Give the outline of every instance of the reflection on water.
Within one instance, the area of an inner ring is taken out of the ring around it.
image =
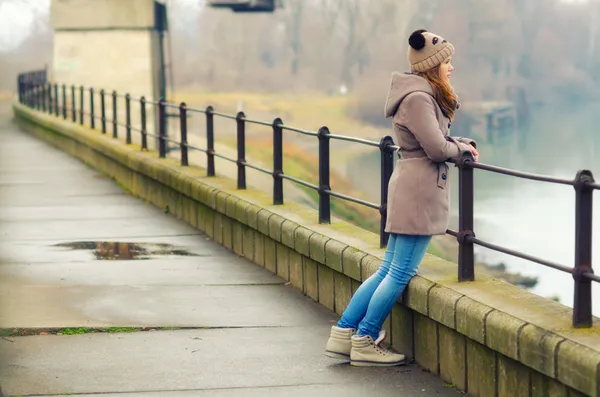
[[[96,241],[83,241],[79,242],[72,242],[56,244],[53,246],[69,248],[73,250],[87,250],[92,251],[96,260],[142,260],[151,259],[160,256],[200,256],[200,255],[192,253],[169,244],[153,243],[138,243],[118,242]]]

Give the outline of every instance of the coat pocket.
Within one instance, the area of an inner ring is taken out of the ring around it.
[[[445,189],[447,185],[449,166],[445,163],[438,163],[437,167],[438,171],[438,175],[437,182],[438,187]]]

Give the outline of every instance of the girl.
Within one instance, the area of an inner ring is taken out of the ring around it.
[[[446,161],[450,159],[458,160],[462,152],[471,151],[477,161],[478,155],[475,142],[469,139],[449,137],[449,129],[459,103],[450,83],[452,68],[451,58],[454,53],[453,45],[440,36],[423,30],[416,30],[409,38],[408,58],[412,73],[394,73],[385,107],[385,117],[393,117],[394,138],[400,147],[399,158],[389,183],[386,231],[391,234],[381,267],[359,287],[337,325],[332,327],[325,354],[332,358],[349,359],[352,366],[392,366],[404,364],[405,356],[385,349],[380,345],[386,335],[380,328],[410,280],[416,273],[433,235],[446,234],[449,216],[448,167]]]

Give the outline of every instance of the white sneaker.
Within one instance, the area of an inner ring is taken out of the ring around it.
[[[356,334],[356,329],[350,328],[344,329],[336,326],[332,326],[329,340],[328,341],[326,347],[325,355],[332,358],[344,360],[349,360],[352,346],[351,337]]]
[[[360,366],[364,367],[369,366],[396,366],[405,364],[405,356],[401,354],[391,352],[380,345],[385,338],[385,332],[381,332],[377,340],[374,342],[371,336],[361,336],[355,335],[351,337],[351,342],[352,346],[350,356],[351,360],[350,364],[353,366]]]

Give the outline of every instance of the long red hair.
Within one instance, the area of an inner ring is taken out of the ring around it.
[[[450,120],[453,120],[458,103],[458,98],[448,80],[441,77],[440,72],[440,66],[438,66],[425,72],[417,73],[426,79],[432,86],[435,98],[438,104]]]

